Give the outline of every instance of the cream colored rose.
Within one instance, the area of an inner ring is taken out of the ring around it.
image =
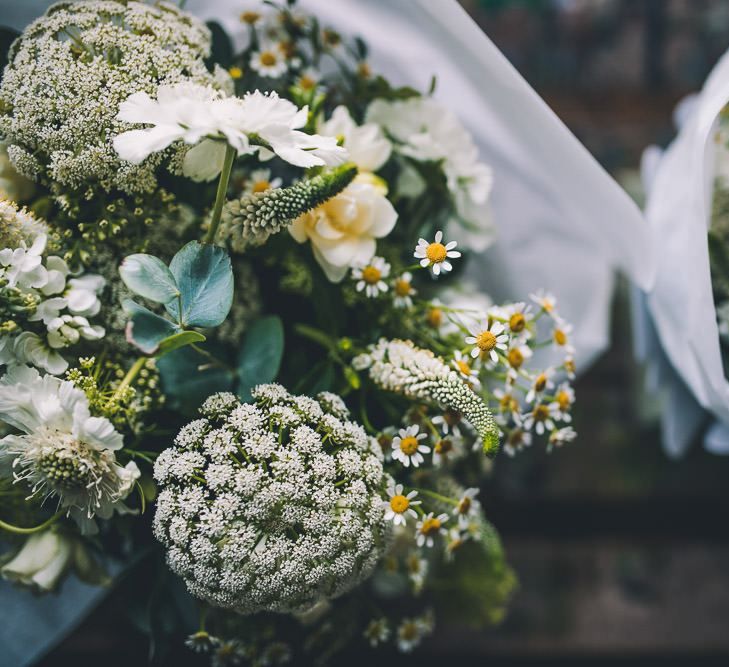
[[[47,592],[54,589],[62,576],[70,565],[73,557],[74,545],[71,540],[49,529],[30,536],[15,557],[1,568],[0,572],[5,579],[30,587],[40,592]]]
[[[291,234],[297,242],[303,243],[310,239],[315,257],[330,281],[340,282],[351,267],[368,262],[376,253],[376,239],[385,237],[391,232],[397,220],[397,213],[380,188],[367,181],[358,178],[339,194],[315,209],[297,218],[289,228]]]

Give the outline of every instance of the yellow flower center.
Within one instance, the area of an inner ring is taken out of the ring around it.
[[[369,265],[362,270],[362,279],[367,283],[372,285],[376,284],[380,281],[382,274],[380,270],[373,266]]]
[[[563,330],[559,329],[555,329],[553,335],[554,340],[556,344],[560,346],[564,346],[567,342],[567,335]]]
[[[523,440],[524,431],[522,429],[516,428],[509,434],[508,438],[508,442],[513,446],[518,446]]]
[[[458,368],[463,375],[469,376],[471,371],[469,364],[463,360],[456,360],[456,364]]]
[[[420,558],[415,554],[413,554],[408,557],[407,562],[407,567],[409,571],[413,574],[418,574],[422,569],[422,562]]]
[[[244,11],[240,16],[240,21],[250,25],[254,24],[261,18],[261,14],[257,12],[253,11]]]
[[[514,313],[509,320],[509,326],[510,330],[517,333],[523,331],[526,325],[526,319],[522,313]]]
[[[457,511],[461,514],[467,514],[471,508],[472,504],[471,498],[465,495],[459,502],[457,507]]]
[[[409,436],[401,439],[400,448],[402,452],[409,456],[415,454],[418,448],[418,439],[412,436]]]
[[[557,395],[557,402],[559,406],[562,411],[568,410],[571,404],[570,395],[565,391],[560,391]]]
[[[260,180],[253,183],[252,192],[255,193],[259,193],[264,192],[271,188],[271,183],[267,180]]]
[[[534,387],[536,391],[540,392],[544,390],[547,383],[547,379],[546,374],[542,373],[536,378],[535,382]]]
[[[436,533],[440,530],[441,526],[441,521],[435,517],[425,518],[419,532],[425,535]]]
[[[436,453],[443,455],[447,454],[453,449],[453,445],[451,441],[447,439],[442,439],[436,443],[434,448]]]
[[[392,438],[385,434],[381,434],[378,439],[378,443],[383,451],[388,451],[391,447],[392,442]]]
[[[409,500],[403,495],[399,494],[392,497],[390,501],[390,506],[392,510],[396,513],[401,514],[407,510],[410,504]]]
[[[404,297],[409,295],[411,290],[411,286],[409,281],[408,281],[401,278],[395,281],[394,290],[397,296]]]
[[[240,79],[243,75],[243,70],[239,67],[235,66],[231,66],[228,71],[232,79]]]
[[[570,359],[565,361],[564,365],[566,370],[570,373],[574,374],[576,370],[576,366],[574,360]]]
[[[507,357],[510,365],[514,368],[520,368],[524,361],[524,356],[522,352],[517,348],[511,348],[508,352]]]
[[[533,416],[536,421],[545,421],[549,416],[549,408],[545,405],[539,405],[534,408],[533,412]]]
[[[277,62],[277,57],[273,52],[269,51],[265,51],[260,54],[259,60],[261,64],[267,67],[274,66]]]
[[[514,397],[510,394],[505,394],[500,400],[499,404],[502,411],[507,411],[516,412],[518,409],[518,403]]]
[[[441,263],[446,259],[447,255],[447,251],[445,246],[441,243],[430,243],[426,250],[426,256],[428,260],[432,263]]]
[[[437,308],[431,308],[428,312],[426,318],[429,325],[434,328],[438,328],[441,326],[443,318],[443,314],[441,310]]]
[[[309,90],[313,89],[316,85],[316,81],[311,77],[307,75],[304,75],[300,77],[298,84],[300,88],[305,90]]]
[[[372,72],[370,66],[366,63],[363,62],[358,65],[357,70],[360,77],[365,79],[370,77]]]
[[[546,299],[544,299],[540,302],[542,307],[545,312],[550,313],[552,312],[554,308],[554,304],[550,300]]]
[[[418,638],[419,634],[418,626],[412,622],[407,622],[400,626],[398,633],[401,638],[407,641],[414,640]]]
[[[492,332],[487,330],[480,333],[476,338],[476,344],[479,349],[484,352],[489,352],[495,347],[496,343],[496,336]]]
[[[334,46],[338,45],[341,41],[340,35],[336,32],[332,30],[327,29],[322,32],[323,41],[330,46]]]

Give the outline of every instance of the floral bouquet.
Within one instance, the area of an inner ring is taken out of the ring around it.
[[[664,153],[652,146],[644,155],[644,169],[648,195],[646,215],[653,229],[658,261],[656,283],[645,295],[647,319],[640,339],[643,355],[654,362],[654,382],[668,387],[668,407],[663,412],[663,435],[667,451],[675,456],[684,452],[701,427],[708,425],[703,442],[709,450],[719,453],[729,453],[729,384],[726,377],[729,358],[729,180],[729,117],[726,106],[729,102],[729,58],[725,55],[714,68],[700,94],[681,103],[675,114],[681,125],[678,136]]]
[[[570,326],[560,315],[554,295],[541,291],[520,302],[497,305],[461,277],[473,248],[463,241],[488,223],[492,174],[453,112],[414,88],[396,87],[370,69],[367,44],[325,27],[291,3],[240,14],[249,43],[239,52],[218,24],[205,24],[172,4],[109,0],[56,3],[12,44],[0,85],[0,133],[3,143],[0,249],[0,488],[4,499],[0,526],[7,547],[1,576],[38,592],[54,591],[68,572],[99,586],[109,582],[104,565],[112,560],[130,568],[162,557],[176,577],[164,577],[147,604],[154,610],[173,604],[194,612],[164,623],[168,636],[189,632],[188,647],[211,655],[215,664],[277,664],[310,656],[322,661],[355,642],[410,651],[432,632],[439,610],[480,625],[500,620],[516,581],[479,500],[479,485],[500,448],[510,456],[539,441],[549,450],[575,439],[571,418],[575,365]],[[557,365],[538,366],[543,347],[559,354]],[[161,624],[152,618],[146,630],[154,635]]]

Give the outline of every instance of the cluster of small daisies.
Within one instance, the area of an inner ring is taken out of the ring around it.
[[[49,229],[29,213],[6,201],[0,201],[0,222],[3,226],[0,236],[0,342],[0,365],[27,364],[53,374],[63,373],[68,367],[68,362],[61,352],[84,341],[97,341],[105,335],[104,328],[91,322],[101,309],[99,296],[106,282],[101,276],[89,273],[73,276],[64,260],[47,252]]]
[[[360,426],[350,420],[347,408],[337,395],[323,393],[315,399],[290,395],[281,385],[269,384],[256,387],[253,404],[242,404],[231,394],[215,394],[201,406],[202,417],[184,426],[171,447],[158,456],[153,474],[161,489],[154,521],[155,536],[166,546],[169,567],[185,580],[191,594],[219,606],[245,613],[261,611],[304,612],[324,599],[334,598],[357,585],[370,574],[385,551],[387,535],[381,496],[383,477],[382,451]]]

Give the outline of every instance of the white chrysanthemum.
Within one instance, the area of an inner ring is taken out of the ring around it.
[[[132,461],[125,468],[117,464],[114,452],[122,447],[122,437],[107,418],[91,416],[86,395],[71,383],[48,375],[41,377],[36,370],[23,366],[11,367],[0,380],[0,419],[21,432],[0,438],[0,460],[11,464],[15,482],[26,484],[34,497],[56,499],[60,508],[68,511],[84,531],[94,531],[94,517],[108,519],[116,509],[122,509],[122,502],[130,492],[140,472]]]
[[[8,155],[18,170],[28,177],[76,188],[93,181],[108,190],[117,188],[127,192],[149,192],[156,187],[155,172],[166,156],[158,154],[137,165],[121,162],[112,145],[112,138],[128,127],[116,118],[120,103],[139,91],[155,93],[159,86],[189,81],[204,85],[216,85],[216,78],[208,72],[204,62],[210,51],[210,32],[202,22],[169,3],[118,2],[113,0],[82,0],[56,4],[26,29],[13,48],[0,87],[0,133],[8,142]]]
[[[380,127],[374,123],[356,124],[346,107],[338,106],[334,110],[329,120],[320,124],[318,130],[321,134],[342,139],[344,148],[349,152],[349,161],[356,165],[360,172],[375,172],[389,160],[392,147],[390,141],[385,138]]]
[[[161,486],[154,523],[155,536],[167,547],[167,559],[171,569],[184,579],[191,593],[213,604],[243,613],[262,611],[305,611],[322,600],[340,595],[367,578],[384,552],[387,532],[381,493],[385,484],[381,449],[350,419],[340,398],[326,393],[316,399],[290,395],[282,386],[273,384],[256,387],[252,404],[242,404],[231,394],[216,394],[201,407],[203,417],[182,428],[173,446],[160,454],[155,465],[155,478]]]
[[[368,353],[357,357],[353,361],[353,366],[361,370],[368,368],[371,379],[382,388],[402,394],[408,397],[437,403],[463,414],[480,436],[487,452],[494,451],[498,444],[498,429],[485,403],[461,377],[459,373],[430,351],[418,348],[410,341],[380,339],[377,344],[370,347]]]
[[[294,165],[302,167],[333,166],[345,162],[347,153],[334,138],[307,134],[298,130],[307,123],[308,107],[299,109],[291,102],[273,93],[264,94],[257,90],[241,98],[224,96],[213,88],[187,83],[159,87],[155,100],[145,92],[134,93],[121,105],[117,119],[131,123],[152,125],[148,128],[130,130],[117,135],[112,142],[122,160],[138,165],[152,154],[163,150],[175,142],[181,141],[195,146],[186,153],[183,164],[183,172],[195,180],[210,180],[219,174],[222,168],[227,143],[241,155],[257,152],[264,160],[275,154]],[[250,143],[249,136],[263,141],[270,149]]]

